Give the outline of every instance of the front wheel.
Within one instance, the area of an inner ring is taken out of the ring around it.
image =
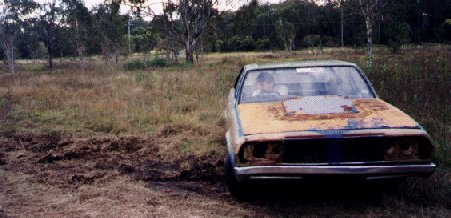
[[[248,184],[244,182],[240,182],[236,180],[234,170],[233,171],[232,157],[228,154],[225,161],[224,167],[225,167],[224,171],[224,175],[227,188],[231,195],[235,198],[239,200],[246,200],[250,198],[251,194],[250,188]]]

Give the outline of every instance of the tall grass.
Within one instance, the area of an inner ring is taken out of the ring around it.
[[[208,151],[209,147],[223,143],[224,126],[223,113],[227,92],[233,85],[240,69],[244,64],[256,62],[271,62],[322,59],[339,59],[356,63],[365,68],[365,51],[352,49],[313,52],[309,50],[290,53],[283,52],[214,54],[206,57],[202,64],[167,66],[163,68],[144,68],[138,67],[133,71],[126,71],[122,65],[105,66],[101,64],[92,64],[82,70],[78,69],[76,64],[67,64],[59,66],[53,71],[42,71],[41,67],[35,65],[31,67],[23,66],[19,75],[0,75],[0,128],[0,134],[9,134],[13,132],[24,132],[45,133],[52,131],[67,133],[80,137],[109,134],[154,134],[160,132],[185,132],[169,138],[167,143],[174,144],[167,149],[176,149],[181,152],[193,151],[192,146],[202,147],[201,151]],[[451,92],[451,76],[449,71],[450,55],[446,48],[428,48],[408,51],[401,55],[393,55],[384,50],[376,52],[373,68],[365,69],[370,79],[382,98],[410,114],[428,130],[439,146],[437,159],[442,163],[449,165],[451,129]]]
[[[431,135],[437,145],[437,160],[445,165],[451,166],[451,150],[450,146],[451,138],[451,86],[450,55],[447,50],[437,49],[431,49],[400,56],[393,56],[379,57],[375,62],[373,69],[368,69],[368,75],[381,98],[393,104],[406,112],[418,121]]]

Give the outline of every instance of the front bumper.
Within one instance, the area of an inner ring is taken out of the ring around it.
[[[287,166],[286,165],[280,166],[256,166],[234,167],[234,172],[237,180],[239,181],[261,179],[303,179],[304,177],[318,175],[352,175],[359,176],[365,179],[378,179],[415,176],[426,177],[430,175],[434,172],[436,165],[433,163],[425,163],[423,164],[390,165],[368,166],[332,166],[328,165],[320,166],[291,165]]]

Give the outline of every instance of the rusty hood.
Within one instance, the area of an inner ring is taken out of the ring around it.
[[[347,99],[328,96],[322,96],[310,99],[306,98],[267,103],[247,103],[238,105],[239,118],[244,135],[299,131],[332,130],[347,130],[364,129],[387,128],[419,128],[419,124],[402,111],[388,103],[380,99]]]

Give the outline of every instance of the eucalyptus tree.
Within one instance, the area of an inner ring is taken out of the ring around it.
[[[372,64],[373,48],[373,38],[374,26],[375,22],[386,4],[385,0],[358,0],[358,2],[357,3],[365,22],[366,29],[367,45],[368,65],[370,68]]]
[[[276,31],[279,37],[283,42],[285,50],[291,52],[294,46],[294,41],[298,30],[301,30],[302,26],[298,24],[302,24],[302,19],[299,12],[298,8],[296,6],[300,4],[295,1],[288,1],[278,6],[276,14],[278,18],[276,21]],[[299,25],[297,29],[295,25]]]
[[[127,16],[120,14],[120,4],[114,1],[110,4],[104,4],[100,5],[95,9],[94,20],[94,26],[96,33],[97,39],[100,44],[103,56],[106,61],[110,61],[113,57],[116,63],[117,63],[121,54],[124,50],[126,46],[125,34],[124,27],[127,21]]]
[[[87,41],[90,36],[89,32],[92,28],[92,24],[91,15],[87,7],[84,5],[82,0],[62,0],[62,10],[65,16],[63,20],[64,24],[68,27],[71,33],[70,37],[72,43],[75,48],[79,58],[80,64],[83,68],[85,60],[84,62]]]
[[[287,21],[283,21],[282,19],[279,19],[279,21],[277,24],[276,29],[279,35],[280,39],[284,42],[284,46],[286,51],[291,52],[293,48],[295,36],[296,36],[296,31],[295,26],[291,23]]]
[[[57,40],[58,32],[57,34],[58,29],[61,25],[63,20],[63,13],[61,6],[61,2],[56,0],[51,0],[43,3],[39,5],[38,16],[37,18],[33,20],[34,28],[36,35],[43,43],[47,50],[47,61],[50,68],[53,68],[53,58],[56,52],[56,48]]]
[[[183,44],[185,49],[186,61],[192,63],[194,62],[194,52],[198,43],[198,39],[207,26],[213,13],[213,7],[216,3],[216,0],[179,0],[175,2],[169,1],[165,4],[164,12],[165,24],[167,33],[177,40],[179,43]]]
[[[15,46],[17,37],[24,25],[27,21],[27,17],[35,8],[35,2],[31,0],[4,0],[0,5],[0,45],[5,55],[8,67],[10,73],[16,73],[15,59],[16,57],[16,46]]]

